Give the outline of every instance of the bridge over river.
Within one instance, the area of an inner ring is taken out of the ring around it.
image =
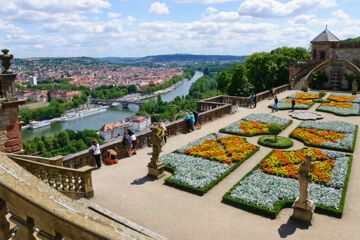
[[[115,104],[113,103],[118,103],[122,105],[123,108],[128,108],[129,104],[133,104],[139,106],[140,108],[147,102],[144,100],[135,100],[119,98],[117,99],[93,99],[90,101],[94,104],[108,105],[111,106]]]

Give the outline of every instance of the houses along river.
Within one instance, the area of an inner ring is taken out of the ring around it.
[[[54,134],[54,133],[65,129],[80,130],[89,129],[93,129],[97,130],[101,128],[104,124],[110,123],[118,120],[122,120],[136,113],[139,108],[135,105],[129,105],[129,109],[124,109],[120,106],[112,107],[108,108],[107,111],[96,114],[91,115],[64,122],[54,122],[49,126],[32,130],[26,129],[22,130],[22,134],[23,140],[29,140],[37,136],[48,135]],[[186,81],[175,89],[165,94],[161,95],[163,101],[169,101],[173,100],[177,96],[184,96],[188,94],[191,84],[201,77],[203,73],[197,71],[191,80]]]

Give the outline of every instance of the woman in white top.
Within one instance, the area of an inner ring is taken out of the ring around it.
[[[133,154],[136,155],[136,136],[134,132],[129,129],[128,128],[128,133],[130,136],[130,138],[132,145]]]
[[[96,162],[98,170],[100,167],[101,169],[101,153],[99,144],[97,143],[95,139],[93,139],[92,142],[92,144],[90,148],[88,149],[93,152]]]

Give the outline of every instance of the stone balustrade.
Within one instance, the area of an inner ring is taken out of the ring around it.
[[[0,239],[29,240],[41,239],[46,240],[102,240],[106,239],[110,240],[127,240],[131,239],[136,240],[147,240],[153,239],[144,234],[139,230],[134,230],[124,225],[114,221],[88,208],[79,202],[71,199],[55,190],[38,178],[29,173],[7,156],[0,153]],[[9,226],[17,226],[16,232]],[[14,223],[10,225],[8,221]]]
[[[93,167],[87,166],[77,169],[68,168],[57,165],[52,165],[36,161],[42,158],[23,155],[8,154],[9,158],[28,171],[50,186],[54,188],[60,192],[74,199],[87,198],[93,197],[94,193],[92,182],[92,171]],[[57,163],[60,159],[62,165],[63,157],[58,157]]]
[[[205,124],[205,123],[222,117],[227,114],[231,114],[232,105],[237,105],[243,107],[248,107],[250,104],[250,99],[247,97],[223,96],[217,96],[199,101],[198,100],[199,120],[200,124]],[[87,150],[66,156],[64,158],[63,166],[69,168],[80,168],[84,166],[96,166],[94,157],[90,151]],[[122,143],[121,137],[120,139],[101,145],[101,152],[103,160],[106,156],[107,149],[112,149],[118,153],[117,158],[123,158],[127,156],[126,151]],[[189,131],[185,119],[180,119],[166,125],[167,129],[167,136],[169,137]],[[137,140],[137,148],[140,149],[147,146],[151,147],[151,141],[152,133],[149,129],[136,134]],[[273,92],[277,94],[289,90],[289,83],[275,88]],[[257,94],[257,101],[261,101],[268,98],[268,91],[264,91],[264,92]]]

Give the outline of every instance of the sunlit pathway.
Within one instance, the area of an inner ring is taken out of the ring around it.
[[[93,182],[95,195],[92,201],[122,216],[171,239],[185,240],[190,239],[279,239],[286,236],[290,239],[358,239],[360,234],[358,219],[360,215],[360,168],[358,157],[360,153],[360,147],[356,148],[344,211],[343,218],[339,219],[315,213],[313,220],[313,225],[308,229],[295,228],[287,223],[293,209],[283,209],[275,220],[270,219],[221,203],[222,196],[261,160],[271,149],[262,146],[259,151],[202,197],[165,185],[164,180],[169,174],[157,181],[151,181],[146,177],[147,171],[147,165],[151,156],[151,148],[139,149],[137,155],[121,160],[114,166],[104,166],[99,170],[93,172]],[[259,103],[257,109],[247,109],[241,108],[238,112],[205,124],[201,129],[189,134],[182,134],[169,138],[167,143],[163,149],[163,154],[171,152],[193,140],[214,132],[252,113],[270,113],[271,109],[266,107],[273,101],[267,100]],[[359,125],[359,117],[338,117],[334,115],[320,112],[324,117],[323,121],[339,120]],[[287,136],[301,121],[295,119],[292,124],[279,135]],[[279,111],[273,115],[290,119],[288,111]],[[290,149],[298,149],[304,146],[301,142],[294,140],[294,146]],[[250,143],[257,144],[258,137],[247,138]],[[290,95],[292,90],[279,95],[279,99]],[[315,104],[309,111],[314,111],[319,104]],[[360,141],[358,134],[357,145]]]

